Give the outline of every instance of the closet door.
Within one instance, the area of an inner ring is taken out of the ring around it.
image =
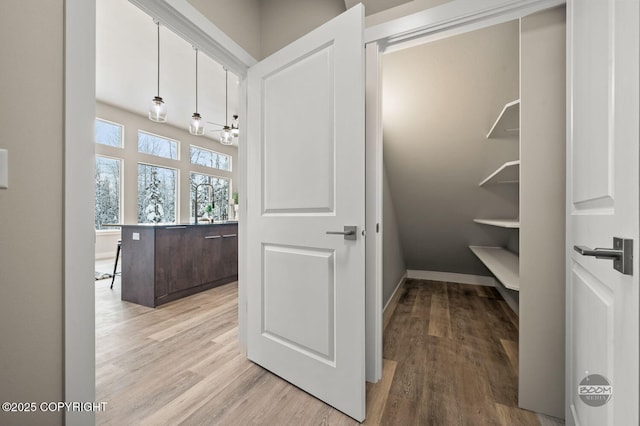
[[[567,424],[596,425],[639,425],[639,299],[638,240],[640,219],[639,154],[639,62],[640,42],[638,21],[640,14],[639,1],[605,0],[574,0],[568,2],[568,69],[569,73],[567,183],[567,240],[568,244],[566,305],[567,309]],[[588,250],[598,247],[621,249],[630,243],[634,247],[615,261]],[[614,236],[629,240],[614,243]],[[617,263],[620,270],[613,269]]]

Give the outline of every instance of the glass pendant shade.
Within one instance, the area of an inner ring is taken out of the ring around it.
[[[194,112],[191,118],[189,129],[190,134],[200,136],[204,134],[204,122],[201,116],[198,112],[198,49],[194,47],[195,53],[195,90],[196,88],[195,97],[195,108],[196,112]]]
[[[148,116],[151,121],[163,123],[166,122],[167,112],[167,108],[161,96],[160,98],[160,25],[159,21],[155,21],[157,28],[157,95],[152,99],[151,104],[149,110]]]
[[[190,134],[199,136],[204,134],[204,123],[199,113],[195,112],[192,116],[190,123],[189,130]]]
[[[162,98],[156,95],[152,100],[148,115],[150,120],[156,122],[166,122],[166,117],[167,113],[166,106]]]
[[[233,136],[231,128],[228,126],[224,126],[221,132],[220,141],[221,144],[226,145],[231,145],[233,142]]]

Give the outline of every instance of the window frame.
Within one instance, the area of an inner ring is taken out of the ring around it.
[[[189,144],[189,164],[192,166],[196,166],[205,167],[212,170],[217,170],[230,173],[233,171],[233,156],[229,154],[224,153],[200,146],[192,144]],[[192,162],[192,158],[191,151],[192,148],[198,149],[202,151],[210,152],[219,156],[225,156],[228,160],[229,166],[228,170],[215,167],[211,166],[208,166]]]
[[[181,149],[181,141],[160,135],[141,129],[137,129],[136,148],[136,152],[139,154],[146,155],[167,160],[176,161],[181,162],[181,157],[180,153]],[[176,153],[176,158],[161,156],[161,155],[140,151],[140,135],[141,133],[163,140],[170,142],[174,142],[176,145],[175,151]]]
[[[232,199],[233,189],[233,179],[230,177],[208,174],[193,170],[189,170],[189,176],[188,174],[189,184],[189,221],[191,221],[194,213],[190,210],[193,208],[193,196],[191,192],[191,178],[192,174],[195,174],[212,178],[224,180],[228,181],[228,193],[226,205],[227,209],[227,218],[229,217],[230,209],[229,200]],[[218,170],[217,168],[213,170]]]
[[[138,222],[139,214],[138,208],[139,186],[139,166],[141,165],[165,169],[174,171],[175,175],[175,193],[174,200],[175,208],[174,206],[175,217],[173,222],[159,222],[159,224],[179,224],[180,222],[180,168],[156,164],[144,161],[136,161],[136,179],[135,183],[136,193],[136,208],[135,212],[136,216],[136,224],[141,225],[148,224],[152,225],[155,223],[149,222]],[[157,157],[161,159],[165,157]]]
[[[94,156],[97,162],[98,157],[105,158],[111,160],[115,160],[119,162],[119,173],[118,180],[119,178],[118,192],[118,223],[123,223],[124,203],[124,165],[125,161],[124,158],[112,156],[101,154],[96,154]],[[98,233],[103,234],[110,233],[119,232],[119,229],[111,228],[113,229],[101,229],[93,228]],[[94,206],[94,216],[95,214],[96,206]],[[95,217],[94,219],[94,226],[95,224]]]
[[[125,127],[123,124],[119,123],[99,117],[95,117],[94,124],[94,144],[97,144],[111,148],[124,149],[125,145]],[[95,125],[97,121],[101,121],[101,122],[119,127],[121,129],[120,134],[120,145],[116,146],[111,145],[102,143],[97,141]]]

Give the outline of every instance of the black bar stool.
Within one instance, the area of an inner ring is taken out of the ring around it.
[[[110,287],[111,290],[113,287],[114,281],[115,279],[117,266],[120,253],[121,249],[121,240],[118,240],[117,245],[117,251],[116,256],[113,273],[112,277],[112,281]]]

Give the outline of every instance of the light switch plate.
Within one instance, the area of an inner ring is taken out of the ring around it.
[[[0,189],[8,189],[8,151],[4,149],[0,149]]]
[[[135,240],[140,240],[140,234],[136,232],[135,232],[133,233],[132,234],[132,239]]]

